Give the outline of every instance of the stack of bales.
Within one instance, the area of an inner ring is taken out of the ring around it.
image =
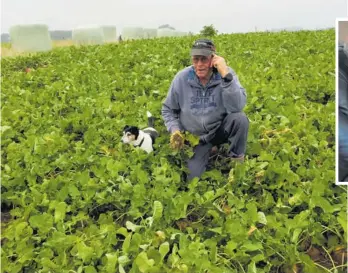
[[[176,35],[176,31],[172,29],[166,28],[160,28],[162,29],[157,29],[157,36],[158,38],[165,37],[175,37]]]
[[[102,27],[98,26],[80,26],[75,29],[73,29],[72,34],[72,38],[75,45],[99,45],[104,43],[105,41],[104,32]]]
[[[124,27],[122,33],[122,39],[125,40],[135,40],[144,38],[144,29],[140,27]]]
[[[144,38],[147,39],[156,38],[157,36],[157,29],[145,28],[144,29]]]
[[[116,27],[114,26],[102,26],[103,33],[104,37],[104,41],[107,43],[117,42],[117,34]]]
[[[48,26],[41,24],[33,24],[29,25],[16,25],[11,27],[9,33],[10,31],[10,36],[12,48],[16,51],[21,52],[31,52],[48,51],[52,49],[52,41],[49,32]]]
[[[181,37],[186,36],[189,34],[186,32],[180,31],[176,31],[175,36],[177,37]]]

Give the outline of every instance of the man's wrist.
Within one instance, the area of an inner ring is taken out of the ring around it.
[[[227,65],[223,67],[219,70],[219,72],[222,78],[226,77],[226,75],[230,73],[230,70],[228,66]]]
[[[233,80],[233,76],[231,72],[226,73],[223,77],[222,75],[222,79],[224,82],[228,82],[227,83],[232,81]]]
[[[229,70],[228,69],[224,69],[222,72],[221,74],[220,72],[221,77],[224,78],[229,72]]]
[[[179,131],[181,130],[177,127],[173,127],[171,130],[171,132],[172,134],[176,132],[177,131],[181,132]]]

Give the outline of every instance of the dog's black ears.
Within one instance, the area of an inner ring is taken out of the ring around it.
[[[139,128],[135,126],[132,126],[126,125],[123,130],[125,132],[130,132],[132,134],[137,135],[139,132]]]
[[[129,132],[137,136],[139,133],[139,128],[136,126],[130,126],[128,129]]]

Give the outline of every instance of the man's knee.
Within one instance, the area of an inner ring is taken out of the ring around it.
[[[205,172],[206,168],[206,164],[207,164],[204,159],[197,158],[193,158],[188,161],[188,165],[189,173],[187,177],[188,180],[190,180],[196,177],[201,177],[201,175]]]
[[[199,145],[194,148],[194,155],[188,162],[188,167],[189,171],[188,180],[190,180],[195,177],[199,177],[205,172],[207,164],[209,159],[210,151],[213,145],[209,144],[204,144],[206,145]]]
[[[229,128],[234,125],[235,126],[236,126],[240,129],[248,130],[249,126],[249,120],[244,112],[237,112],[235,113],[231,113],[226,116],[224,120],[224,125],[225,128]]]

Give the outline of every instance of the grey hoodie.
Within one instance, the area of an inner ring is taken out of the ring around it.
[[[225,83],[218,72],[214,72],[210,80],[205,87],[199,81],[195,73],[193,66],[190,66],[177,73],[173,80],[169,89],[168,94],[162,106],[162,114],[167,131],[172,132],[177,129],[186,131],[199,136],[202,141],[207,142],[211,141],[214,137],[217,130],[220,126],[224,118],[227,114],[242,111],[246,103],[246,91],[241,85],[235,72],[229,66],[229,69],[233,76],[233,81]]]

